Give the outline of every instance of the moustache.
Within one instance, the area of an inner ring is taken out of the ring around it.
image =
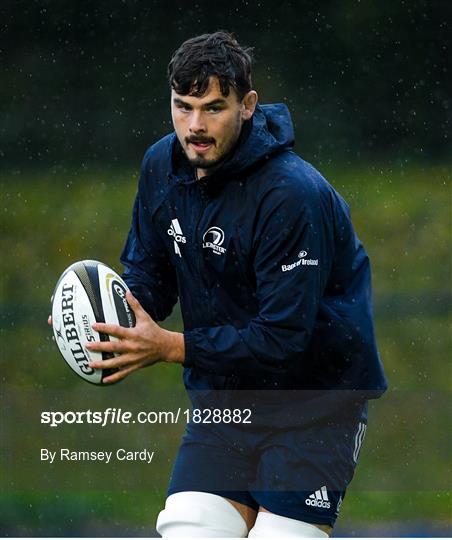
[[[211,138],[210,138],[190,137],[188,138],[185,139],[185,140],[187,144],[191,143],[198,144],[214,144],[215,142],[215,140]]]

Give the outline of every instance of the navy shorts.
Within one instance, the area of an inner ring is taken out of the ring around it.
[[[326,401],[321,394],[290,407],[291,422],[284,422],[281,416],[274,417],[272,422],[256,422],[248,425],[189,423],[176,459],[167,494],[185,491],[197,491],[214,493],[257,509],[261,506],[272,513],[315,524],[334,526],[347,486],[352,479],[367,426],[367,400],[332,399],[328,405],[322,406]]]

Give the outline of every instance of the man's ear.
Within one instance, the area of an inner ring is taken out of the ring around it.
[[[257,91],[251,90],[243,97],[242,102],[243,107],[242,112],[242,120],[249,120],[252,116],[255,110],[257,104],[258,98]]]

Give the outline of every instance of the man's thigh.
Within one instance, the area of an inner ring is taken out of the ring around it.
[[[228,427],[211,429],[204,426],[189,426],[176,459],[167,495],[184,491],[198,491],[216,494],[256,511],[261,507],[271,513],[313,524],[328,527],[334,526],[347,487],[352,478],[367,425],[367,403],[362,403],[335,417],[292,429],[245,433]]]
[[[252,484],[256,478],[257,462],[255,456],[234,441],[221,436],[218,432],[199,426],[189,426],[177,455],[168,487],[168,496],[178,492],[187,491],[197,491],[215,494],[236,502],[257,511],[259,506],[248,491],[248,486]]]
[[[347,413],[338,415],[325,422],[314,423],[301,429],[291,429],[277,431],[269,436],[262,447],[256,479],[250,489],[251,497],[269,512],[313,524],[333,527],[337,517],[348,486],[353,477],[367,425],[367,403],[354,405]]]

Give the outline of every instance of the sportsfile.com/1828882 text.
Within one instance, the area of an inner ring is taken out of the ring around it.
[[[226,408],[184,409],[180,407],[171,411],[141,411],[136,413],[118,408],[107,408],[101,411],[94,411],[90,409],[83,411],[41,411],[40,423],[53,427],[57,427],[63,424],[95,424],[101,427],[114,424],[176,424],[180,422],[191,422],[197,424],[251,424],[252,411],[248,408],[242,409],[236,408],[232,409]]]

